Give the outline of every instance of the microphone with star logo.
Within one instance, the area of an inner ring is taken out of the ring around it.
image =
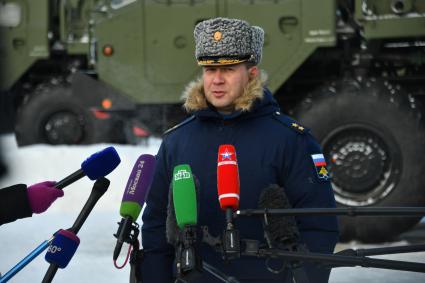
[[[232,145],[226,144],[228,145],[220,145],[218,154],[217,173],[217,183],[218,195],[220,206],[224,211],[230,208],[235,212],[239,207],[239,202],[240,188],[238,168],[235,147]]]
[[[228,259],[240,257],[240,242],[239,231],[235,227],[233,221],[233,212],[239,209],[239,200],[240,190],[239,173],[235,147],[232,145],[227,144],[225,145],[220,145],[218,153],[217,172],[217,181],[218,197],[221,209],[225,211],[226,215],[226,227],[223,233],[223,245],[224,257]]]

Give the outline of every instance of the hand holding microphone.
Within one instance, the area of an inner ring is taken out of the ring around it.
[[[64,194],[62,189],[67,186],[85,176],[87,176],[92,180],[96,180],[107,175],[115,169],[119,164],[121,160],[120,160],[119,156],[114,147],[108,147],[93,154],[81,163],[81,169],[80,169],[58,182],[50,181],[41,182],[28,187],[27,192],[30,205],[33,213],[41,213],[47,210],[50,206],[58,197],[62,197]]]
[[[6,206],[8,213],[5,217],[0,217],[0,224],[10,222],[20,218],[31,216],[20,211],[25,204],[30,207],[26,208],[29,212],[38,213],[44,212],[58,197],[64,196],[61,189],[87,175],[92,180],[96,180],[89,198],[77,218],[72,227],[65,232],[57,234],[63,237],[69,236],[71,232],[75,237],[70,239],[76,239],[76,235],[100,197],[105,193],[109,185],[109,181],[104,177],[115,169],[119,165],[120,161],[119,155],[113,147],[109,147],[92,155],[83,162],[80,169],[58,182],[49,181],[38,183],[28,187],[22,184],[20,184],[1,190],[2,199],[4,203],[11,202],[8,200],[18,200],[23,205],[16,205],[13,201],[11,205]],[[53,237],[45,241],[18,263],[1,278],[0,282],[6,282],[10,279],[49,246],[52,241],[57,238]],[[42,282],[50,282],[56,271],[61,265],[60,261],[52,262]],[[1,204],[0,216],[2,216],[5,205]],[[50,253],[58,250],[51,247]],[[72,258],[71,254],[68,261]]]
[[[65,193],[61,190],[56,188],[54,181],[46,181],[32,185],[27,188],[27,194],[31,209],[32,209],[33,213],[39,214],[47,210],[50,206],[58,197],[62,197]]]

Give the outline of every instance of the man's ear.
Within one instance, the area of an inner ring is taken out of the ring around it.
[[[249,77],[251,79],[255,78],[256,77],[259,75],[259,70],[258,66],[253,66],[248,69]]]

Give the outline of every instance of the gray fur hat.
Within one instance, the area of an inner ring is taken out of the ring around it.
[[[264,32],[262,28],[255,26],[250,26],[248,22],[239,19],[219,18],[213,18],[199,23],[195,26],[194,35],[196,48],[195,55],[199,65],[224,65],[235,64],[243,62],[251,62],[256,65],[260,63],[262,54],[262,50],[264,39]]]

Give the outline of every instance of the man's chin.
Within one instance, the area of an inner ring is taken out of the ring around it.
[[[216,108],[218,112],[225,114],[229,114],[233,112],[234,111],[234,107],[227,105],[215,105],[213,104],[215,108]]]

